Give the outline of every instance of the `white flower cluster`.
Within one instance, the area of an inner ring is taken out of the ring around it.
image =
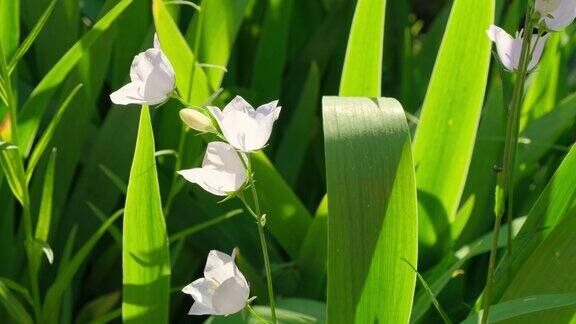
[[[207,107],[206,110],[188,108],[180,110],[180,117],[187,126],[202,133],[214,133],[223,140],[208,143],[202,167],[178,171],[187,181],[197,184],[205,190],[217,196],[229,196],[239,192],[252,175],[248,173],[249,158],[247,154],[261,149],[268,143],[274,123],[278,119],[281,109],[276,100],[255,109],[240,96],[236,96],[221,110],[216,107]],[[250,288],[245,278],[234,263],[235,250],[231,256],[213,249],[209,254],[204,271],[204,277],[195,281],[183,288],[183,292],[192,296],[195,301],[189,313],[195,315],[229,315],[242,310],[248,302]],[[154,105],[163,103],[175,94],[175,71],[160,47],[156,34],[153,47],[135,56],[130,69],[130,82],[110,95],[112,102],[121,105],[135,104],[144,105]]]
[[[537,16],[540,33],[531,35],[531,43],[530,50],[531,58],[528,67],[528,71],[533,70],[538,63],[542,54],[548,35],[543,35],[544,32],[549,32],[560,31],[573,22],[576,17],[576,0],[536,0],[534,8]],[[488,36],[496,45],[498,55],[503,65],[507,70],[514,71],[518,70],[520,64],[524,31],[517,32],[514,38],[501,28],[492,24],[487,31]]]

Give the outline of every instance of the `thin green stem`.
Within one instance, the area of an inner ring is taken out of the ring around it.
[[[248,304],[247,303],[246,307],[251,314],[261,323],[263,323],[268,324],[269,322],[263,318]]]
[[[520,61],[516,74],[516,82],[512,97],[508,111],[508,119],[504,151],[502,171],[498,179],[497,196],[495,204],[495,222],[487,276],[486,292],[485,297],[481,323],[484,324],[488,322],[490,306],[492,302],[494,285],[494,273],[498,247],[499,235],[502,219],[505,213],[510,226],[507,241],[508,245],[507,254],[511,259],[512,251],[512,239],[511,226],[513,217],[514,187],[514,179],[519,130],[519,123],[520,111],[523,100],[523,93],[524,83],[528,67],[531,60],[531,53],[530,46],[532,37],[533,21],[532,19],[533,15],[532,6],[529,6],[526,16]]]
[[[264,261],[268,291],[271,313],[272,320],[273,324],[277,323],[275,306],[275,302],[270,263],[269,258],[267,244],[265,235],[264,231],[265,217],[261,212],[258,195],[256,190],[254,178],[252,175],[252,171],[250,162],[248,157],[246,160],[246,165],[249,173],[249,177],[250,185],[255,207],[255,211],[252,213],[255,213],[257,220],[258,232],[260,240],[263,257]],[[252,212],[248,205],[248,210]]]

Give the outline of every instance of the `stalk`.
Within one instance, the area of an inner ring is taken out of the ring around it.
[[[495,222],[488,269],[486,290],[486,294],[484,302],[484,309],[481,323],[484,324],[488,322],[490,306],[492,302],[494,283],[494,274],[502,217],[506,214],[509,227],[507,241],[507,254],[510,259],[512,252],[512,230],[514,183],[515,166],[519,131],[519,123],[520,111],[523,100],[523,89],[529,63],[532,55],[530,47],[534,25],[532,18],[533,14],[532,7],[529,5],[526,15],[520,61],[516,75],[516,80],[512,98],[508,110],[508,117],[502,169],[498,182],[495,205]]]
[[[270,264],[267,245],[266,239],[264,231],[264,226],[265,222],[264,215],[261,213],[258,196],[255,186],[255,182],[252,174],[251,165],[248,158],[247,160],[247,166],[250,178],[250,185],[255,207],[255,211],[253,213],[249,207],[248,209],[252,212],[254,217],[256,218],[256,222],[258,227],[258,232],[261,245],[262,252],[265,268],[267,284],[271,314],[273,324],[277,324],[275,305],[275,301],[274,294]],[[246,205],[248,204],[243,200]]]

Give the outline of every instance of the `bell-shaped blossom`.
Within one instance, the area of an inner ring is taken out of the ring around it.
[[[563,29],[572,23],[576,17],[576,0],[558,0],[558,5],[555,9],[546,14],[541,13],[543,21],[547,28],[554,31],[559,31]],[[540,0],[539,2],[544,0]]]
[[[178,171],[187,181],[198,184],[205,190],[215,195],[226,196],[239,190],[247,179],[247,173],[243,163],[240,159],[237,151],[227,143],[223,142],[212,142],[208,144],[205,156],[201,168],[196,168]]]
[[[235,249],[231,256],[213,249],[209,253],[204,272],[204,277],[196,280],[182,289],[183,292],[192,296],[195,301],[188,314],[191,315],[229,315],[241,311],[245,306],[250,293],[250,288],[244,276],[239,270],[234,261]]]
[[[130,71],[130,76],[131,82],[125,85],[110,95],[111,101],[116,104],[123,105],[133,104],[146,105],[154,105],[166,101],[175,88],[175,74],[173,68],[161,49],[156,35],[155,34],[154,47],[136,55],[133,60]]]
[[[202,113],[194,109],[188,108],[180,110],[179,115],[183,122],[188,126],[193,129],[203,133],[210,132],[215,132],[216,130],[212,123],[211,119]]]
[[[486,31],[489,37],[496,45],[498,55],[505,68],[511,71],[517,71],[519,66],[521,55],[523,39],[523,31],[519,31],[514,38],[501,28],[497,26],[493,25]],[[531,43],[531,47],[530,49],[533,54],[530,62],[528,66],[529,71],[533,70],[538,63],[542,54],[548,35],[542,36],[539,40],[537,35],[532,35]]]
[[[270,138],[274,122],[278,119],[282,107],[277,106],[278,101],[274,101],[259,107],[255,109],[240,96],[236,96],[231,102],[226,105],[222,111],[216,107],[208,107],[214,116],[219,125],[226,140],[235,148],[243,152],[249,152],[258,150],[264,147]]]
[[[545,16],[551,13],[557,9],[560,5],[563,0],[536,0],[535,3],[535,9],[543,16]]]

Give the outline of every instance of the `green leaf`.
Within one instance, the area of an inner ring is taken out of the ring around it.
[[[311,131],[316,114],[317,105],[320,89],[321,76],[317,65],[312,63],[298,103],[284,132],[274,160],[276,167],[288,184],[293,188],[296,183],[301,169],[305,161],[305,155],[310,143],[312,135]]]
[[[181,97],[188,102],[195,105],[201,105],[211,95],[212,91],[209,86],[208,79],[202,68],[197,65],[197,61],[195,55],[187,44],[186,40],[180,32],[171,15],[161,0],[153,0],[153,13],[155,25],[161,45],[163,51],[169,60],[176,72],[176,85]]]
[[[293,259],[298,256],[302,242],[302,237],[307,231],[312,221],[312,217],[306,208],[282,178],[264,153],[259,152],[250,156],[254,172],[256,187],[260,201],[262,212],[267,215],[267,219],[266,228]]]
[[[141,111],[140,122],[133,163],[131,168],[125,207],[125,213],[123,227],[123,248],[122,252],[123,266],[123,290],[122,317],[124,322],[133,323],[167,323],[169,314],[170,274],[169,245],[162,208],[154,154],[155,150],[154,139],[148,106],[143,106]]]
[[[552,33],[546,42],[546,49],[539,62],[538,68],[531,77],[530,85],[527,89],[525,101],[523,101],[522,112],[520,119],[520,129],[522,130],[532,121],[553,110],[556,106],[559,89],[562,85],[560,83],[564,82],[560,71],[565,64],[562,60],[561,38],[563,37],[563,33]]]
[[[438,296],[452,279],[455,278],[455,274],[461,269],[467,261],[476,256],[490,252],[493,233],[489,232],[480,238],[469,244],[463,246],[454,253],[447,256],[434,267],[423,275],[425,279],[430,285],[430,290],[434,296]],[[431,306],[431,302],[428,291],[418,291],[416,295],[410,321],[412,323],[418,323]],[[507,243],[508,227],[507,223],[501,227],[498,245],[499,248],[505,247]],[[526,217],[514,219],[512,233],[516,235],[525,222]]]
[[[323,293],[326,281],[327,244],[328,246],[327,237],[328,205],[328,196],[325,195],[320,204],[316,212],[313,220],[303,241],[298,258],[295,261],[299,268],[301,277],[300,292],[304,297],[313,298],[317,298]]]
[[[417,167],[417,175],[419,206],[419,227],[420,241],[424,248],[421,252],[424,264],[429,263],[433,255],[427,249],[433,247],[445,249],[450,239],[449,226],[454,220],[463,190],[472,156],[476,133],[483,103],[489,68],[491,43],[485,32],[493,21],[495,1],[456,0],[453,6],[427,91],[414,141],[414,160]]]
[[[111,235],[115,241],[117,245],[120,250],[122,249],[122,233],[120,229],[114,224],[113,224],[109,227],[109,231]],[[103,224],[107,221],[107,217],[102,210],[101,210],[92,203],[87,201],[87,205]]]
[[[252,89],[257,92],[259,101],[275,100],[280,97],[280,93],[282,84],[282,78],[286,61],[289,36],[289,28],[294,4],[294,0],[266,0],[267,4],[266,15],[261,27],[262,31],[257,46],[252,74]]]
[[[52,13],[54,9],[57,0],[52,0],[42,15],[38,20],[33,28],[25,39],[16,51],[9,62],[8,68],[10,75],[14,69],[17,65],[19,61],[26,53],[34,42],[36,38],[42,30]],[[17,26],[15,30],[19,30]],[[4,1],[7,2],[12,2],[10,1]]]
[[[11,144],[4,142],[0,142],[0,165],[4,173],[7,182],[12,192],[22,205],[28,204],[28,189],[27,189],[24,171],[23,162],[18,152],[18,148]]]
[[[243,213],[243,209],[235,209],[225,214],[215,218],[209,220],[199,224],[180,231],[170,236],[170,243],[179,241],[210,227],[216,225],[225,220],[230,219],[234,217]]]
[[[537,248],[533,250],[530,256],[519,270],[499,302],[503,302],[520,298],[527,298],[534,295],[572,293],[572,305],[576,304],[576,281],[572,279],[576,271],[576,236],[574,230],[576,226],[576,209],[572,208],[568,215],[562,220]],[[568,323],[576,314],[576,307],[573,306],[523,317],[518,320],[524,323],[541,323],[545,322],[556,323]]]
[[[67,263],[62,263],[55,280],[48,290],[46,296],[42,314],[44,322],[57,323],[59,316],[59,311],[63,294],[70,284],[74,276],[86,260],[90,253],[98,242],[101,237],[105,234],[107,230],[123,213],[122,210],[112,215],[87,241],[77,253]],[[76,230],[74,226],[70,236],[63,255],[63,260],[67,260],[67,251],[71,251],[72,246],[75,236]]]
[[[131,5],[134,0],[122,0],[103,17],[72,47],[65,54],[58,62],[44,77],[32,92],[22,108],[19,118],[18,131],[20,139],[20,151],[27,155],[31,149],[43,115],[48,104],[54,93],[68,75],[90,48],[110,27],[123,12],[127,8]]]
[[[26,173],[27,183],[29,183],[34,172],[34,170],[40,159],[42,155],[50,143],[57,128],[64,114],[71,105],[70,104],[72,100],[76,95],[82,86],[82,84],[78,84],[69,94],[59,108],[55,116],[51,119],[50,123],[42,135],[40,139],[36,144],[28,161]]]
[[[349,37],[340,86],[339,94],[342,96],[362,96],[379,97],[381,89],[382,59],[384,35],[384,27],[386,4],[386,0],[358,0]]]
[[[276,313],[278,322],[284,324],[323,324],[327,323],[325,317],[326,307],[324,303],[318,301],[305,299],[294,298],[280,299],[277,304]],[[262,319],[271,322],[270,308],[262,306],[252,306],[253,309],[257,316],[247,311],[245,315],[239,313],[228,316],[211,316],[204,324],[263,324]]]
[[[5,57],[1,58],[6,61],[13,56],[18,46],[20,39],[20,1],[6,0],[0,0],[0,46],[3,48]]]
[[[197,35],[198,23],[202,22],[199,44],[199,52],[195,53],[198,57],[198,62],[211,64],[223,67],[227,65],[230,55],[243,20],[243,16],[249,1],[247,0],[210,0],[202,2],[201,12],[196,17],[203,15],[201,20],[197,19],[191,24],[186,33],[186,37],[193,45],[196,40],[194,36]],[[226,72],[217,68],[208,68],[205,72],[212,89],[218,89]]]
[[[328,226],[328,290],[327,295],[328,319],[329,323],[400,323],[408,321],[413,299],[416,275],[401,259],[417,265],[417,209],[415,179],[408,126],[401,105],[394,99],[347,98],[325,97],[323,101],[324,135],[325,140],[329,219]]]
[[[24,307],[6,286],[3,282],[0,281],[0,303],[3,304],[8,313],[13,319],[19,323],[34,323],[31,317],[27,311]]]
[[[545,311],[567,306],[576,305],[576,293],[570,293],[568,294],[559,294],[539,295],[529,296],[508,301],[497,304],[490,307],[489,323],[494,323],[515,318],[523,315]],[[461,324],[475,324],[480,322],[482,311],[465,319]],[[550,318],[544,318],[543,320],[552,323],[561,323],[559,322],[550,321]],[[566,323],[570,322],[570,318],[567,319]],[[525,321],[519,323],[529,323]]]
[[[557,107],[537,119],[530,122],[522,132],[521,137],[524,138],[524,143],[519,146],[517,159],[520,175],[528,175],[538,167],[537,162],[551,150],[557,150],[559,149],[555,144],[565,131],[570,129],[574,124],[576,120],[576,94],[572,94],[560,102]]]
[[[576,164],[576,147],[574,145],[552,177],[531,210],[525,224],[512,244],[514,257],[509,265],[506,257],[499,265],[496,270],[495,278],[494,297],[495,301],[500,300],[500,298],[508,286],[508,282],[507,278],[511,273],[513,278],[520,274],[520,271],[538,246],[560,225],[573,206],[576,198]]]

